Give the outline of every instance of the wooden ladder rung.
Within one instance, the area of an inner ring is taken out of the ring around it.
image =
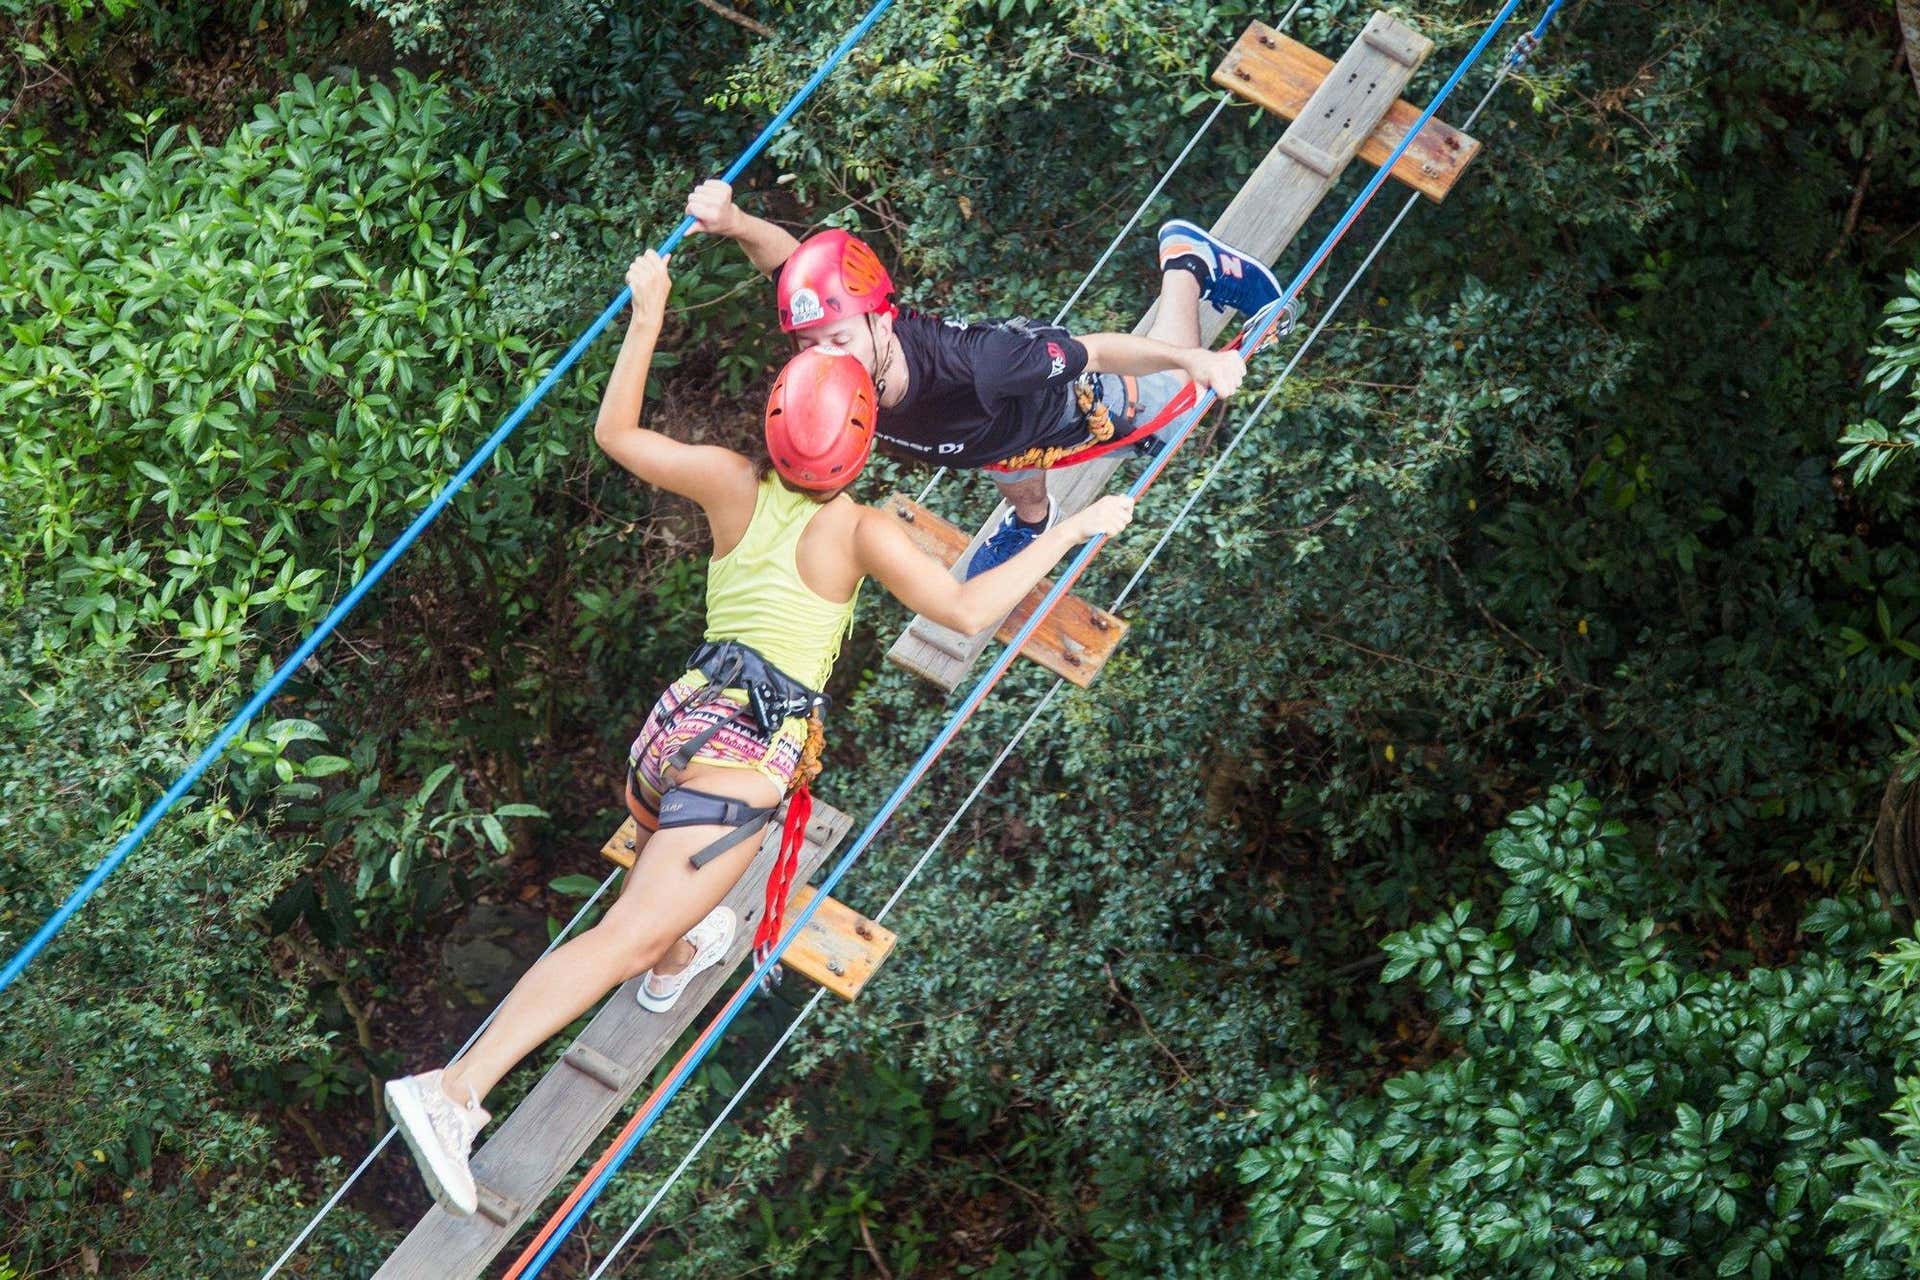
[[[1090,685],[1119,644],[1129,625],[1123,620],[1071,594],[1059,601],[1021,650],[1022,654],[1080,687]],[[970,545],[967,533],[903,494],[894,494],[883,508],[902,522],[915,544],[951,568]],[[922,618],[913,623],[913,634],[923,642],[963,662],[971,659],[973,648],[970,638]],[[1044,580],[1015,608],[994,634],[1001,642],[1010,642],[1032,615],[1052,585]]]
[[[1288,120],[1297,120],[1335,65],[1333,59],[1258,22],[1252,22],[1212,75],[1213,82]],[[1392,177],[1437,202],[1443,200],[1480,149],[1480,142],[1436,118],[1426,125],[1414,143],[1390,171]],[[1360,146],[1358,158],[1377,167],[1385,162],[1421,116],[1423,108],[1398,98]],[[1395,31],[1369,31],[1363,38],[1368,45],[1408,67],[1416,66],[1424,52]],[[1286,154],[1324,176],[1335,168],[1323,150],[1296,138],[1282,142]]]
[[[847,1001],[855,999],[893,948],[897,934],[829,896],[787,949],[780,962]],[[795,920],[818,892],[810,884],[796,888],[787,908],[787,921]]]

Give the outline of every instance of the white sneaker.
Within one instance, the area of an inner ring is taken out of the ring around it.
[[[724,956],[735,935],[737,920],[732,910],[724,905],[716,908],[684,936],[695,949],[694,958],[683,970],[671,975],[656,975],[650,970],[635,988],[635,997],[640,1006],[652,1012],[663,1013],[672,1008],[685,988],[697,974],[719,962]]]
[[[416,1159],[417,1166],[435,1199],[457,1216],[470,1216],[477,1209],[477,1190],[467,1161],[474,1137],[491,1118],[474,1097],[463,1107],[448,1098],[441,1084],[442,1072],[438,1070],[388,1082],[384,1089],[389,1111]]]

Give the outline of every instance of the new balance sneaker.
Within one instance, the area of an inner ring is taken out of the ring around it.
[[[1191,222],[1177,218],[1162,225],[1158,233],[1160,269],[1192,264],[1201,280],[1201,297],[1223,312],[1236,310],[1249,317],[1281,296],[1281,287],[1272,272],[1259,261],[1218,240]]]
[[[1042,534],[1053,528],[1058,519],[1058,505],[1050,497],[1048,514],[1044,523],[1037,527],[1022,523],[1013,511],[1009,511],[996,531],[976,550],[967,567],[966,578],[970,579],[1001,565],[1023,550]]]
[[[457,1216],[470,1216],[477,1208],[477,1192],[468,1161],[473,1139],[491,1117],[472,1096],[464,1107],[449,1098],[443,1088],[441,1070],[389,1081],[384,1088],[388,1109],[412,1153],[425,1182],[436,1200]]]
[[[717,963],[723,958],[735,934],[737,921],[733,910],[723,905],[716,908],[684,936],[694,948],[695,955],[685,968],[671,975],[658,975],[650,970],[635,987],[635,997],[640,1006],[655,1013],[665,1013],[673,1007],[686,987],[696,975]]]

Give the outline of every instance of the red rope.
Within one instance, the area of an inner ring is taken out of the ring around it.
[[[797,873],[800,853],[804,845],[812,808],[810,788],[804,784],[793,792],[785,818],[780,849],[766,883],[764,906],[761,920],[756,932],[753,949],[756,966],[770,954],[779,941],[786,907]]]
[[[1062,456],[1049,466],[1048,470],[1080,465],[1133,444],[1154,434],[1192,409],[1199,397],[1197,385],[1190,381],[1153,417],[1121,437],[1088,446]],[[1243,344],[1247,335],[1243,332],[1221,350],[1237,351]],[[999,472],[1008,472],[1021,469],[997,463],[988,465],[983,469]]]

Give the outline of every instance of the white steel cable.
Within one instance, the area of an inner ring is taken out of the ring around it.
[[[323,1220],[335,1207],[396,1136],[398,1126],[390,1126],[384,1135],[341,1185],[335,1190],[271,1266],[263,1273],[262,1280],[271,1280],[293,1256]],[[568,936],[624,869],[617,868],[606,877],[563,929],[550,941],[541,958],[550,953]],[[456,1061],[477,1041],[498,1015],[501,1005],[497,1005],[453,1055],[449,1061]]]
[[[827,988],[816,988],[812,997],[798,1012],[783,1032],[662,1184],[622,1235],[614,1243],[588,1280],[599,1280],[620,1252],[633,1238],[733,1111],[760,1076],[826,995]]]
[[[1171,164],[1105,249],[1051,321],[1055,328],[1062,324],[1074,306],[1165,187],[1231,100],[1231,92],[1223,91],[1211,112],[1196,130]],[[947,472],[947,467],[939,467],[917,496],[916,502],[921,504]],[[1295,9],[1305,0],[1296,0]]]
[[[1417,192],[1409,198],[1234,435],[1106,611],[1118,612],[1245,438],[1380,255],[1422,198]],[[588,1280],[599,1280],[738,1106],[748,1091],[827,994],[823,987],[797,1012],[784,1031],[611,1248]],[[1067,682],[1061,677],[1048,688],[876,914],[875,923],[883,923]],[[1493,85],[1460,128],[1469,129],[1509,73],[1504,66]]]

